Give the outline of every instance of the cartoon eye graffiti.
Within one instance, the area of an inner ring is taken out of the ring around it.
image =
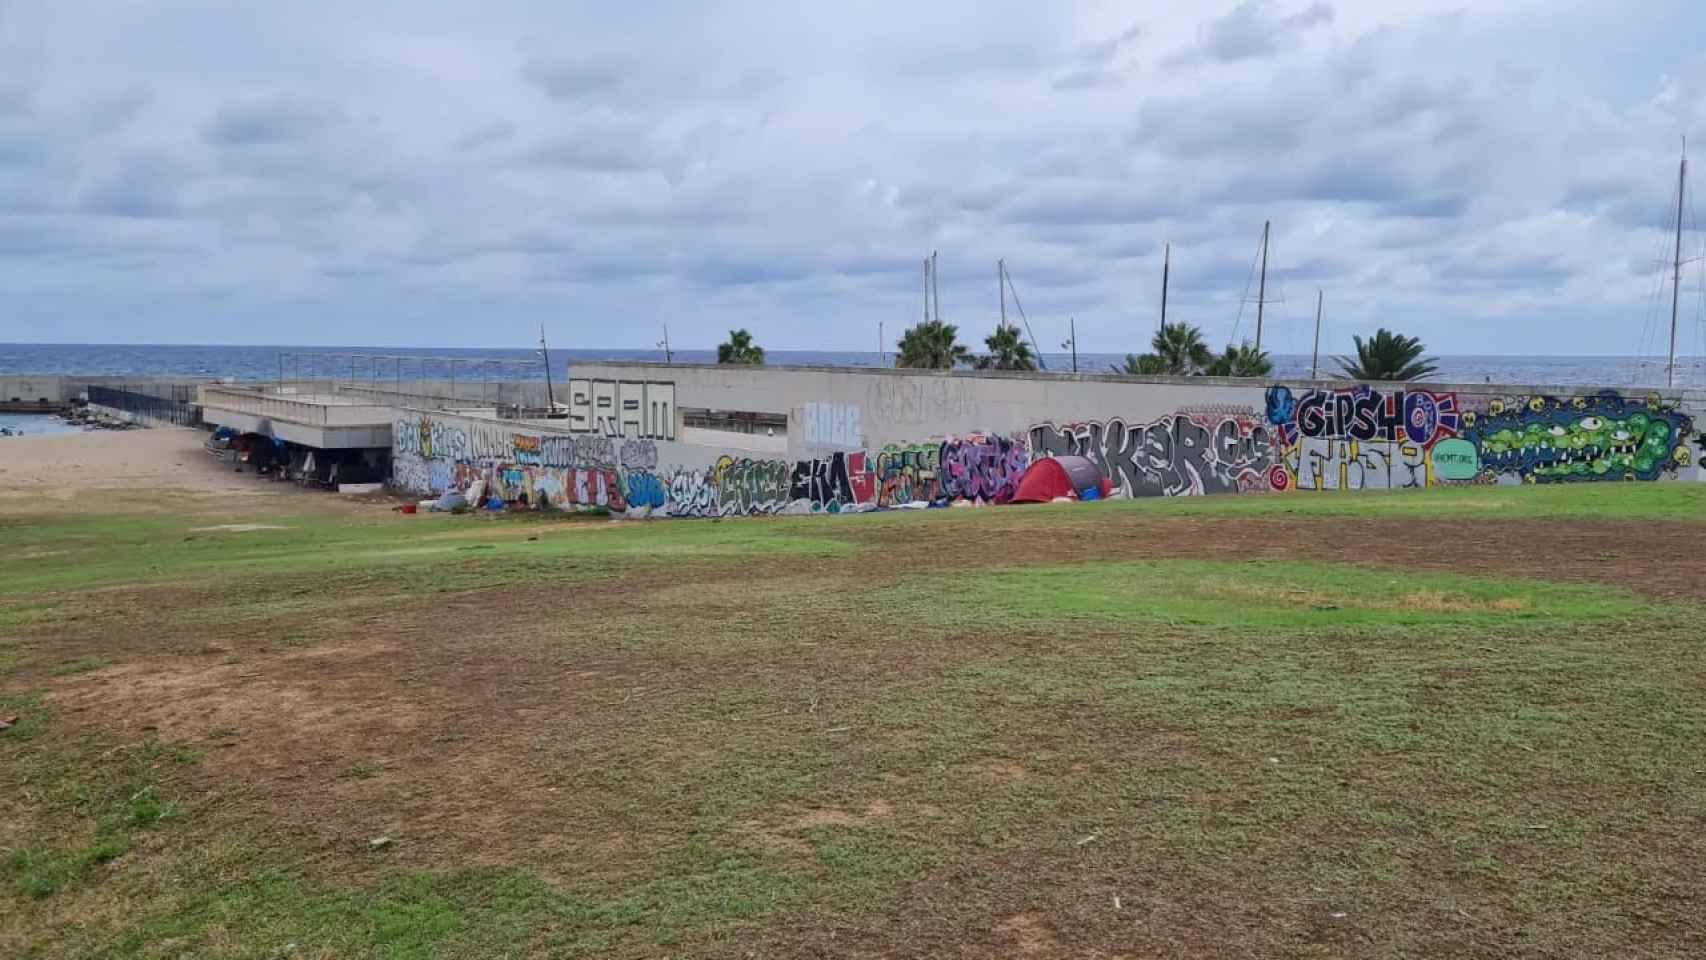
[[[1501,399],[1495,399],[1489,402],[1489,412],[1493,415],[1499,415],[1505,412],[1505,402]]]
[[[1587,401],[1586,398],[1577,396],[1573,400],[1573,406],[1578,410],[1586,409],[1587,405]]]
[[[1691,464],[1692,456],[1689,448],[1682,446],[1678,446],[1673,453],[1673,458],[1678,465],[1685,468]]]
[[[1579,425],[1582,430],[1590,432],[1597,431],[1604,425],[1604,421],[1597,417],[1592,416],[1588,416],[1583,418],[1579,421]],[[1578,404],[1582,399],[1578,398]]]
[[[1465,427],[1473,427],[1476,422],[1476,415],[1473,411],[1462,413],[1461,418],[1462,422]]]
[[[1544,411],[1546,404],[1544,398],[1538,397],[1534,397],[1529,402],[1529,408],[1532,412],[1539,413]]]
[[[1622,429],[1612,431],[1611,437],[1614,442],[1621,443],[1626,443],[1632,439],[1632,435],[1626,430]]]
[[[1553,425],[1548,432],[1555,437],[1564,437],[1568,432],[1565,427],[1558,425]]]

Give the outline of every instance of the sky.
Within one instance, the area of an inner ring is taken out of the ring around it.
[[[1264,348],[1309,353],[1317,289],[1325,292],[1323,351],[1345,351],[1350,337],[1388,325],[1451,354],[1663,354],[1670,313],[1660,297],[1682,135],[1697,135],[1706,161],[1705,6],[1694,0],[1615,2],[1476,0],[1456,8],[1422,0],[1055,3],[955,0],[865,4],[481,2],[279,3],[0,0],[0,342],[526,346],[543,323],[554,347],[651,348],[668,329],[675,348],[709,348],[739,326],[769,349],[872,350],[923,316],[921,260],[938,251],[941,314],[974,346],[996,325],[1000,257],[1043,349],[1057,350],[1073,317],[1084,352],[1140,351],[1157,321],[1164,244],[1171,244],[1170,318],[1197,324],[1213,344],[1254,336],[1252,272],[1264,221],[1272,221]],[[1692,262],[1683,292],[1683,353],[1706,352],[1701,261]],[[1690,233],[1685,257],[1701,258],[1704,233]]]

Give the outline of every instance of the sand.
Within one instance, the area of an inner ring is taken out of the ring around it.
[[[0,438],[0,505],[15,511],[25,502],[68,501],[85,495],[137,497],[155,505],[176,495],[201,506],[222,501],[251,502],[251,498],[315,495],[293,485],[268,481],[247,470],[237,474],[230,463],[219,462],[202,447],[208,433],[192,429],[170,427],[127,431],[96,431],[65,435]]]

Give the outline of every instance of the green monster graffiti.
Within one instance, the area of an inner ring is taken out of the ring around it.
[[[1466,414],[1464,437],[1476,445],[1486,479],[1515,474],[1528,483],[1631,480],[1652,481],[1692,462],[1687,440],[1693,419],[1652,396],[1642,400],[1611,393],[1571,398],[1532,397],[1513,402],[1495,401],[1485,415]]]

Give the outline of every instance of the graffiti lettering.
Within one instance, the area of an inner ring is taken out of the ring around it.
[[[675,385],[671,382],[644,382],[576,379],[569,381],[567,426],[574,432],[594,433],[611,438],[670,440],[675,439]]]
[[[1166,496],[1199,495],[1267,489],[1270,482],[1268,472],[1277,457],[1268,428],[1254,419],[1254,413],[1241,417],[1229,417],[1208,426],[1187,415],[1171,415],[1151,423],[1129,425],[1119,417],[1102,423],[1042,424],[1031,430],[1031,448],[1036,455],[1082,455],[1092,460],[1117,489],[1127,496]]]
[[[1029,450],[1023,440],[975,435],[959,440],[949,440],[941,444],[939,452],[941,494],[947,497],[1003,503],[1010,502],[1017,491],[1019,482],[1030,461]]]
[[[658,476],[649,472],[631,472],[626,474],[624,490],[626,500],[630,509],[646,509],[655,510],[663,508],[667,502],[668,490]]]
[[[976,413],[976,408],[967,380],[950,377],[875,376],[870,378],[864,409],[875,421],[904,424],[947,423]]]
[[[752,515],[777,512],[786,505],[790,491],[790,473],[785,461],[740,459],[725,456],[720,459],[713,472],[718,489],[718,509],[722,516]]]
[[[798,461],[793,470],[790,481],[790,499],[810,501],[813,511],[836,513],[853,504],[874,502],[876,482],[864,452],[834,453],[827,457]]]
[[[876,457],[876,474],[879,486],[878,502],[882,507],[921,501],[934,502],[942,496],[938,481],[942,444],[889,445],[883,448]]]
[[[657,469],[658,459],[656,444],[649,440],[624,440],[620,449],[620,463],[623,468],[629,470],[651,471]],[[577,446],[582,443],[590,444],[597,443],[609,444],[608,439],[593,437],[576,437]]]
[[[812,448],[857,449],[863,445],[861,408],[857,406],[812,402],[804,405],[802,409],[805,443]]]
[[[1435,472],[1432,451],[1440,441],[1456,437],[1462,420],[1455,395],[1408,389],[1381,391],[1362,385],[1340,390],[1310,390],[1295,398],[1288,387],[1277,385],[1269,388],[1266,395],[1266,419],[1281,439],[1279,467],[1270,472],[1270,487],[1313,491],[1422,488],[1459,474],[1457,465],[1443,474]]]

